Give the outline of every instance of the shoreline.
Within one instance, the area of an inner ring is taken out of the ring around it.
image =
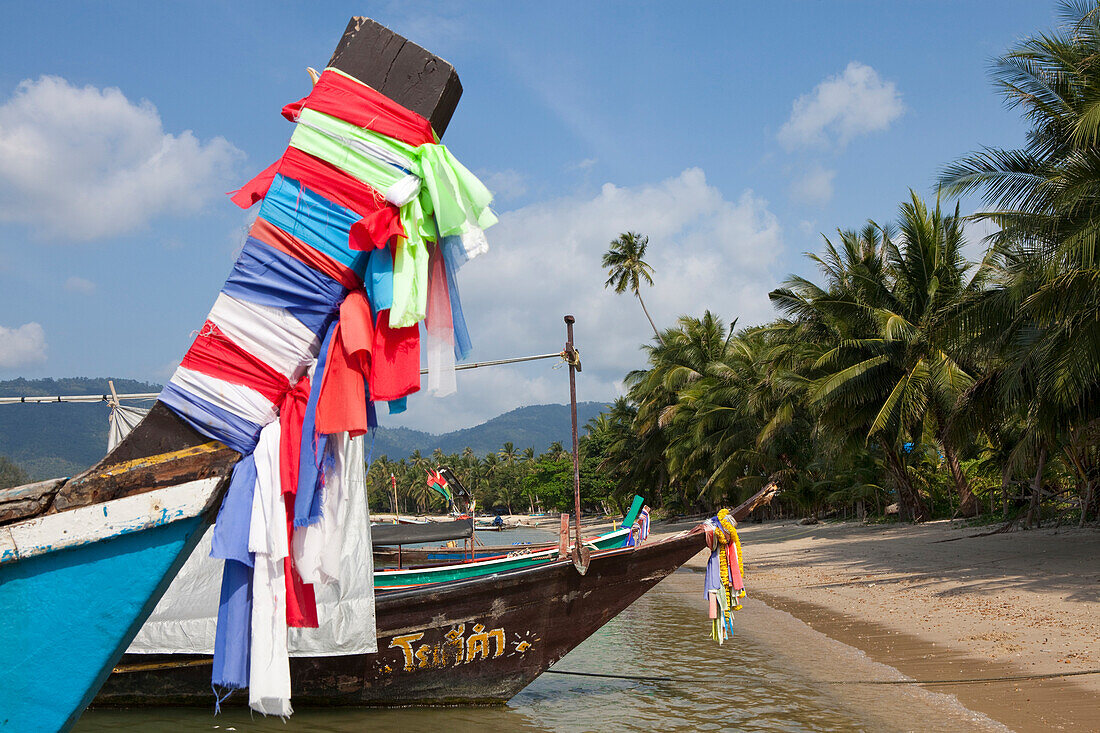
[[[956,697],[962,705],[1014,729],[1097,730],[1100,726],[1100,674],[1040,679],[1018,678],[1100,669],[1100,569],[1092,561],[1100,552],[1100,530],[1064,527],[972,537],[984,530],[946,521],[915,525],[861,525],[855,522],[804,526],[788,521],[740,525],[749,597],[796,618],[812,630],[851,647],[915,680],[955,680],[1009,677],[1013,680],[962,684],[920,684],[923,689]],[[752,605],[737,615],[740,623],[753,624]],[[707,552],[689,560],[688,567],[705,568]],[[654,527],[663,534],[681,527]]]

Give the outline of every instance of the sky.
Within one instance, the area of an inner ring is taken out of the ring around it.
[[[1024,141],[1025,123],[997,95],[989,78],[990,61],[1023,37],[1057,24],[1056,7],[1049,2],[779,2],[763,3],[509,2],[435,3],[431,2],[8,3],[0,43],[0,377],[114,376],[166,382],[200,327],[244,240],[251,216],[225,197],[282,154],[293,127],[278,112],[310,91],[306,66],[323,67],[351,16],[365,14],[453,63],[465,90],[443,142],[493,190],[500,223],[486,232],[492,249],[458,273],[476,361],[559,351],[564,340],[563,314],[573,313],[584,370],[578,379],[578,399],[609,401],[621,393],[624,374],[645,364],[641,346],[654,336],[635,297],[605,289],[600,255],[625,230],[646,234],[655,283],[642,294],[659,328],[708,310],[745,327],[774,317],[766,294],[791,273],[815,275],[803,253],[820,250],[822,233],[893,220],[910,190],[934,200],[936,176],[946,163],[984,145],[1014,148]],[[568,402],[567,372],[546,361],[458,373],[458,393],[444,398],[415,394],[407,412],[381,421],[437,433],[476,424],[521,405]],[[969,252],[980,252],[980,228],[975,227]],[[963,213],[975,211],[978,201],[962,201]]]

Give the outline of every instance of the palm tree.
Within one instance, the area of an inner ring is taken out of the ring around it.
[[[1068,24],[1060,30],[1027,38],[994,63],[994,80],[1010,106],[1021,108],[1032,127],[1022,149],[985,148],[947,167],[940,179],[945,190],[957,194],[979,191],[990,209],[977,215],[999,225],[988,260],[998,275],[996,285],[964,314],[966,329],[977,346],[995,355],[1003,411],[1022,420],[1025,433],[1020,445],[1031,453],[1037,472],[1032,484],[1034,510],[1042,482],[1042,467],[1049,456],[1059,452],[1076,475],[1083,512],[1088,510],[1098,471],[1095,442],[1083,438],[1100,417],[1100,231],[1100,10],[1096,2],[1063,2],[1060,10]]]
[[[658,345],[645,347],[650,368],[627,374],[628,397],[637,407],[634,429],[636,436],[633,459],[628,458],[632,474],[640,487],[656,482],[656,497],[659,502],[664,500],[663,490],[666,484],[682,489],[702,477],[685,463],[673,469],[667,457],[676,441],[684,438],[684,431],[672,428],[683,424],[675,419],[681,407],[680,393],[706,375],[708,366],[721,358],[728,334],[720,319],[707,310],[701,319],[687,316],[679,318],[679,328],[666,330]],[[698,491],[691,491],[682,498],[692,503],[696,500]]]
[[[565,450],[562,441],[553,441],[550,445],[545,455],[549,457],[552,460],[561,460],[570,456],[569,452]]]
[[[985,271],[981,268],[968,280],[968,264],[962,256],[962,223],[958,214],[944,215],[938,206],[931,212],[914,193],[902,207],[898,242],[890,229],[871,223],[860,232],[842,232],[840,249],[826,239],[826,256],[816,259],[827,276],[826,289],[795,277],[770,295],[777,308],[807,325],[800,339],[814,332],[829,335],[821,340],[808,395],[823,421],[839,436],[862,434],[867,443],[880,446],[899,492],[900,504],[912,520],[926,519],[925,505],[910,477],[907,456],[914,446],[938,441],[956,484],[962,512],[973,513],[976,505],[957,457],[958,436],[953,432],[951,418],[976,380],[972,368],[963,362],[950,337],[949,321],[964,301],[981,290]]]
[[[508,441],[503,444],[501,449],[497,454],[504,464],[511,468],[514,465],[520,454],[515,448],[513,442]]]
[[[478,474],[480,478],[481,494],[478,498],[478,504],[488,509],[496,497],[497,493],[495,484],[500,472],[501,465],[497,454],[489,452],[481,461],[478,467]]]
[[[635,232],[626,232],[611,242],[610,249],[602,256],[602,266],[608,269],[608,277],[605,283],[605,287],[613,286],[615,293],[622,293],[629,288],[636,296],[659,342],[663,340],[644,304],[640,291],[640,286],[643,279],[648,285],[653,286],[652,274],[653,269],[644,259],[648,242],[648,237]]]

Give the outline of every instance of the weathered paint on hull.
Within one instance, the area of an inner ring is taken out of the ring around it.
[[[568,560],[483,578],[379,594],[377,600],[378,654],[291,659],[294,706],[380,706],[502,704],[705,546],[702,532],[634,548],[594,554],[587,574],[581,576]],[[123,664],[134,667],[164,664],[167,668],[113,674],[105,683],[95,705],[211,705],[210,668],[202,657],[179,655],[127,655]],[[237,692],[228,702],[243,704],[246,696]]]
[[[0,673],[0,730],[24,733],[65,730],[72,726],[122,655],[201,536],[206,521],[198,515],[161,526],[65,550],[45,553],[0,567],[0,645],[6,661]]]

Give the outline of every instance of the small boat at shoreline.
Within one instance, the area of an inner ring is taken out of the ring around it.
[[[507,554],[472,560],[463,560],[409,569],[376,569],[374,578],[376,588],[404,588],[465,579],[548,563],[558,558],[558,545],[535,551],[519,548]],[[592,550],[612,549],[622,547],[631,532],[627,528],[597,538],[591,543],[585,543]]]
[[[4,617],[0,638],[4,663],[0,678],[0,729],[19,731],[58,731],[72,727],[203,534],[221,502],[230,470],[240,454],[186,427],[161,405],[103,461],[75,478],[46,481],[0,491],[0,615]]]
[[[559,546],[558,542],[527,543],[507,545],[464,547],[399,547],[396,542],[386,542],[385,538],[375,535],[373,553],[376,561],[427,564],[496,558],[515,555],[519,553],[536,554],[555,549]],[[644,505],[644,498],[636,495],[622,519],[620,527],[598,536],[585,539],[583,543],[593,549],[609,549],[624,546],[629,535],[629,530],[640,514]],[[464,534],[455,534],[454,540],[469,536]]]

